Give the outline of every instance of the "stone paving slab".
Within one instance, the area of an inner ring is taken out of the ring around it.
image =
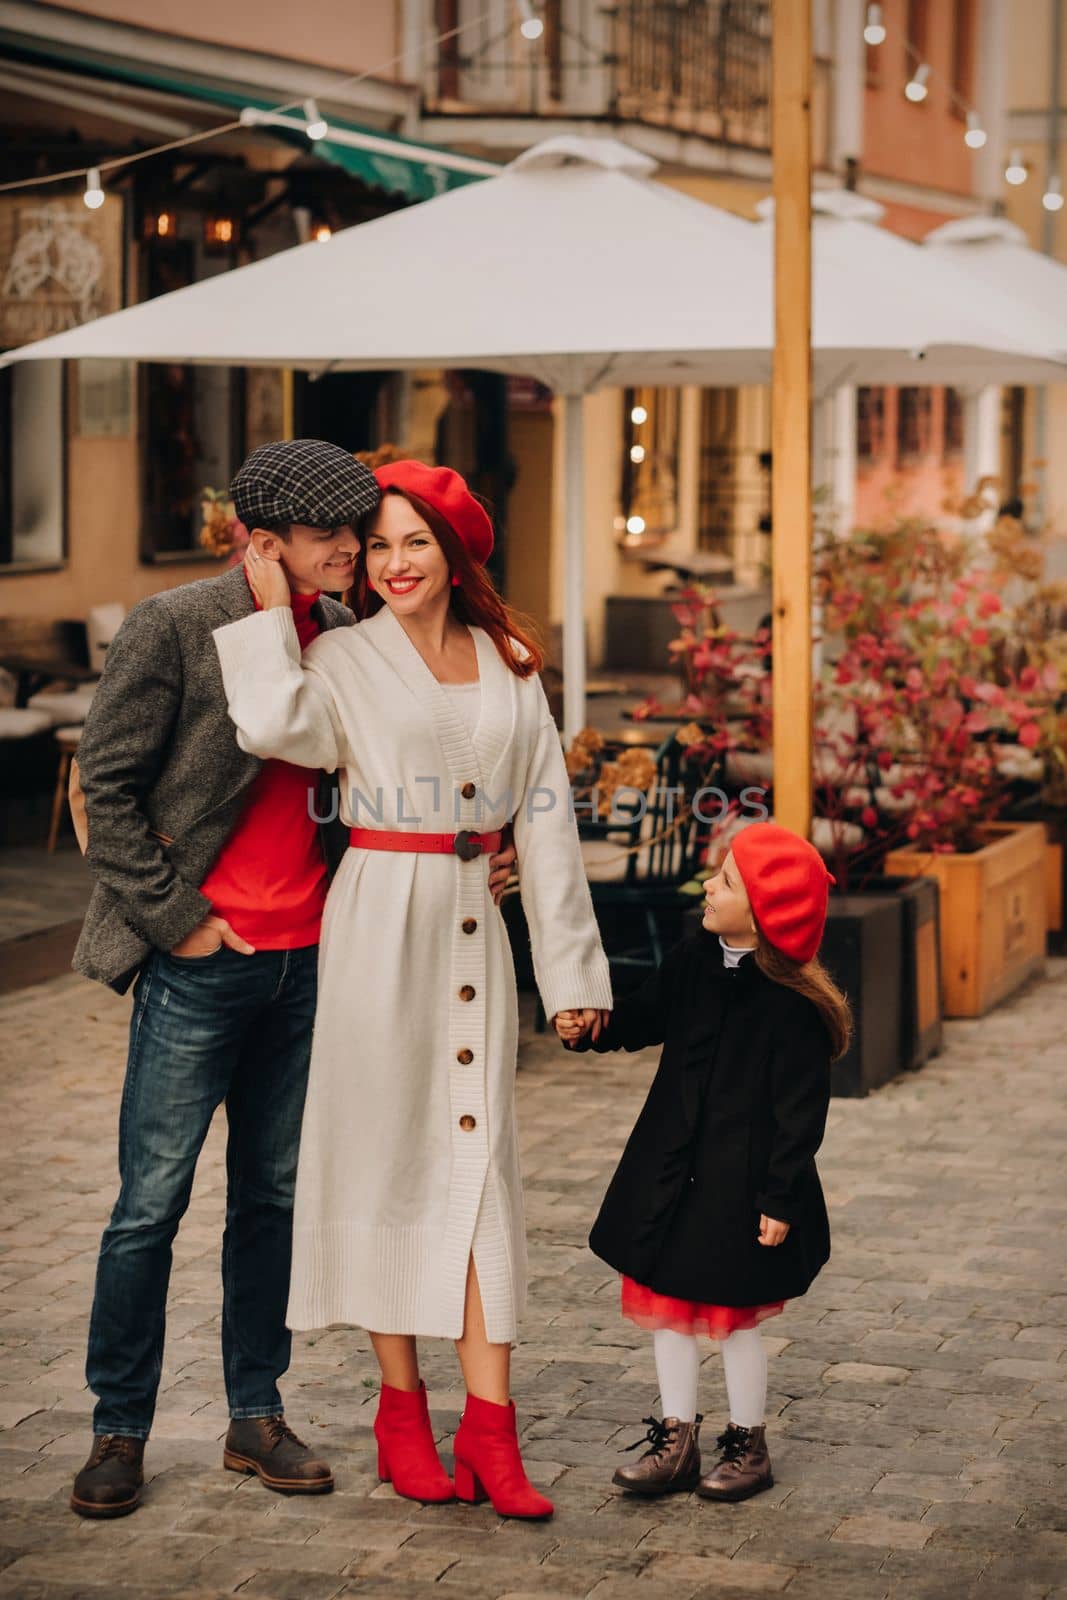
[[[235,1594],[285,1600],[464,1595],[465,1600],[742,1600],[761,1595],[811,1600],[1067,1600],[1067,1319],[1064,1157],[1067,1140],[1067,962],[1050,962],[1048,976],[983,1021],[950,1024],[943,1056],[864,1101],[834,1102],[822,1165],[834,1230],[834,1258],[809,1295],[763,1328],[771,1355],[770,1438],[777,1484],[742,1506],[713,1506],[690,1496],[631,1502],[609,1484],[620,1451],[657,1401],[648,1337],[618,1318],[616,1280],[585,1248],[588,1225],[655,1066],[655,1055],[571,1058],[524,1020],[519,1096],[531,1255],[531,1300],[514,1363],[514,1384],[532,1476],[554,1495],[558,1515],[544,1526],[502,1522],[487,1507],[419,1507],[377,1483],[372,1435],[376,1371],[366,1334],[343,1328],[297,1337],[286,1393],[291,1419],[333,1460],[339,1488],[332,1496],[285,1500],[220,1467],[226,1420],[218,1346],[219,1252],[224,1194],[223,1127],[214,1126],[175,1254],[166,1360],[143,1509],[118,1523],[84,1523],[66,1507],[71,1476],[86,1454],[91,1403],[82,1371],[96,1245],[116,1188],[115,1133],[129,1002],[71,976],[0,998],[4,1150],[0,1179],[0,1600],[218,1600]],[[463,1400],[453,1349],[428,1341],[422,1353],[432,1413],[446,1459]],[[709,1433],[726,1416],[721,1364],[709,1343],[700,1397]]]

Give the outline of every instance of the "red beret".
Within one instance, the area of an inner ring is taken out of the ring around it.
[[[836,881],[812,844],[775,823],[757,823],[738,831],[731,842],[734,858],[743,881],[755,920],[771,945],[793,960],[802,963],[812,960],[820,947],[826,919],[829,886]]]
[[[376,468],[375,475],[380,489],[395,488],[403,493],[410,492],[428,504],[446,520],[476,562],[484,565],[492,551],[494,542],[492,523],[484,508],[471,493],[465,481],[458,473],[447,467],[430,467],[415,460],[404,460]]]

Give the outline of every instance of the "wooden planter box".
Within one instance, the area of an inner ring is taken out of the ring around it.
[[[1064,947],[1064,905],[1067,898],[1067,807],[1052,805],[1037,798],[1019,803],[1008,812],[1008,819],[1017,822],[1039,822],[1046,830],[1046,894],[1048,945],[1050,951],[1059,953]]]
[[[942,991],[945,1016],[980,1017],[1044,966],[1046,930],[1046,834],[1040,823],[990,824],[983,832],[990,842],[970,855],[896,850],[887,855],[884,869],[887,876],[925,876],[937,879],[940,891]]]

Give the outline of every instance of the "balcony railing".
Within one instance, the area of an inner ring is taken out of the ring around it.
[[[546,31],[534,46],[519,37],[513,0],[442,0],[437,0],[437,22],[461,29],[468,12],[472,25],[444,43],[426,91],[426,109],[430,114],[554,115],[631,120],[698,134],[735,145],[766,151],[770,142],[771,0],[619,0],[606,6],[599,0],[545,0],[541,8]]]
[[[617,116],[690,129],[730,143],[764,149],[770,144],[770,0],[694,0],[681,4],[629,0],[612,8],[612,78],[610,111]]]

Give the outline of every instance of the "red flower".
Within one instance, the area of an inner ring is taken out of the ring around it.
[[[1040,729],[1037,723],[1031,721],[1023,724],[1018,730],[1018,742],[1028,749],[1032,749],[1040,742]]]

